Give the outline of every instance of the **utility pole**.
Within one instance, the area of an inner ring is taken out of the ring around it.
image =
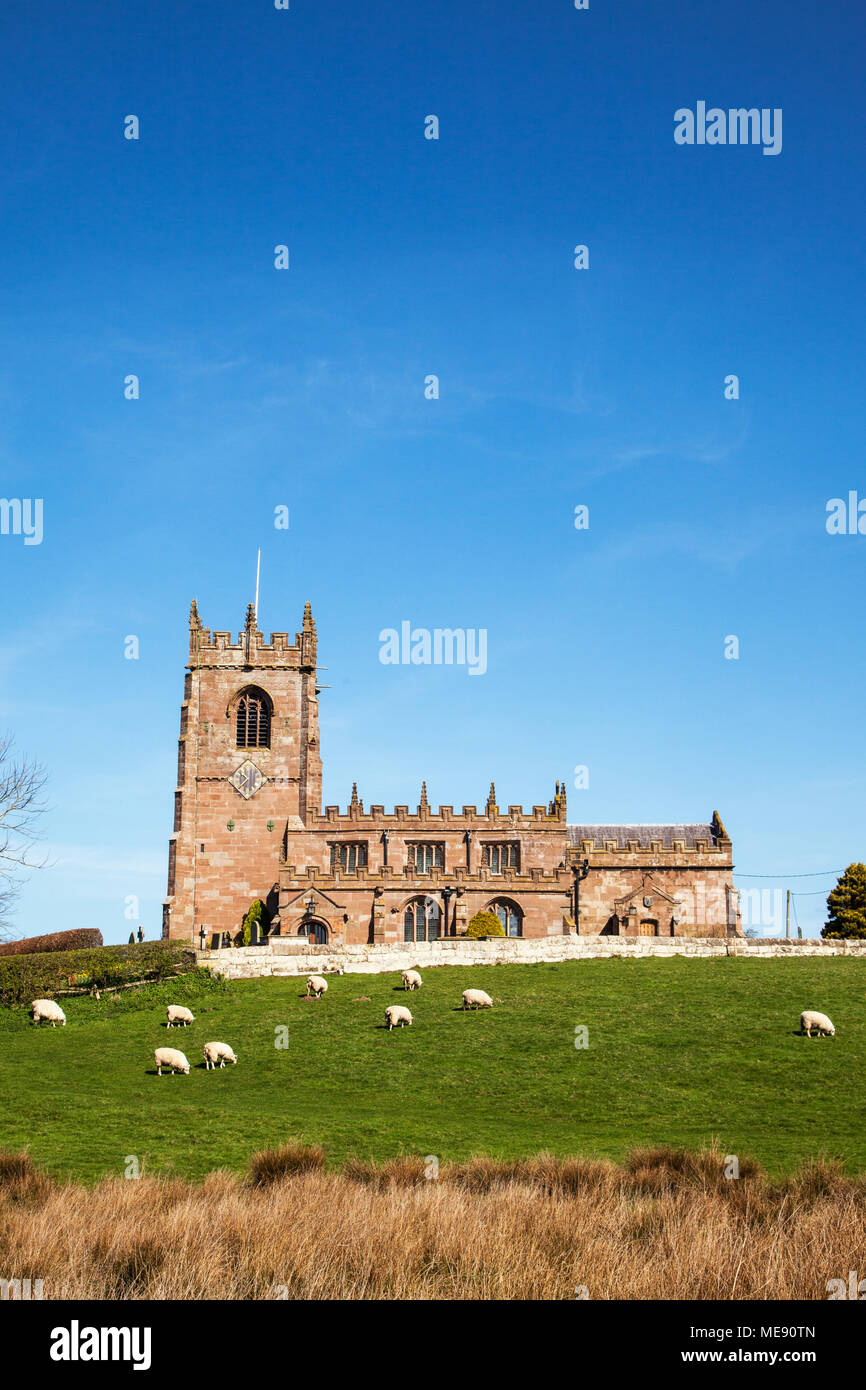
[[[790,938],[790,923],[791,901],[791,890],[787,889],[786,906],[786,939]]]

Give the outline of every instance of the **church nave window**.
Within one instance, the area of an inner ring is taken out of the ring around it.
[[[502,925],[505,936],[514,938],[523,936],[523,918],[522,913],[515,903],[505,900],[493,902],[488,910],[493,912],[499,919]]]
[[[482,844],[482,866],[490,869],[492,873],[501,874],[510,869],[519,870],[520,864],[520,849],[519,842],[490,842]]]
[[[366,842],[335,842],[330,845],[330,866],[332,871],[339,870],[346,872],[354,872],[359,868],[366,868],[368,861]]]
[[[441,933],[441,909],[437,902],[429,898],[416,898],[404,908],[404,942],[437,940]]]
[[[428,874],[435,868],[444,868],[444,845],[440,843],[410,843],[407,847],[409,868],[417,874]]]

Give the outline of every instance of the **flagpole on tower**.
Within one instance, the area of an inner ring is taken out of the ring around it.
[[[255,602],[254,607],[256,622],[258,618],[259,591],[261,551],[259,547],[257,554],[257,574],[256,579]]]

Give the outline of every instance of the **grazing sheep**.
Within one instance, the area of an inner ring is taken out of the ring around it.
[[[404,990],[411,990],[422,987],[422,979],[418,971],[412,969],[402,971],[401,980]]]
[[[830,1019],[824,1013],[813,1011],[806,1011],[801,1014],[800,1023],[800,1033],[811,1037],[813,1029],[816,1029],[819,1035],[835,1036],[835,1028]]]
[[[185,1006],[169,1005],[166,1010],[167,1016],[167,1026],[171,1027],[175,1024],[182,1024],[186,1026],[194,1022],[194,1017],[190,1010]]]
[[[462,998],[464,1010],[470,1007],[492,1007],[493,1001],[487,993],[481,990],[473,989],[468,989],[463,992]]]
[[[221,1068],[225,1066],[226,1061],[236,1064],[237,1058],[230,1045],[217,1041],[212,1041],[205,1044],[203,1050],[206,1065],[206,1069],[214,1069],[218,1061]]]
[[[53,1000],[45,999],[37,999],[31,1003],[31,1014],[33,1021],[38,1024],[42,1020],[51,1022],[53,1028],[58,1022],[65,1027],[66,1019],[64,1012]]]
[[[388,1026],[388,1031],[391,1031],[395,1025],[399,1024],[401,1027],[407,1024],[413,1025],[413,1018],[411,1012],[404,1006],[392,1005],[385,1008],[385,1019]]]
[[[328,982],[321,976],[310,975],[307,979],[307,997],[313,996],[319,999],[328,989]]]
[[[162,1066],[167,1067],[172,1073],[177,1071],[188,1075],[190,1070],[189,1062],[183,1053],[175,1049],[163,1047],[155,1050],[154,1056],[157,1067],[158,1075],[162,1075]]]

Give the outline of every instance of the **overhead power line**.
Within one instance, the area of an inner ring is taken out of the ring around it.
[[[813,873],[799,874],[748,874],[733,870],[734,876],[757,878],[763,879],[770,878],[779,878],[783,879],[838,875],[844,874],[845,870],[836,870],[818,871]]]

